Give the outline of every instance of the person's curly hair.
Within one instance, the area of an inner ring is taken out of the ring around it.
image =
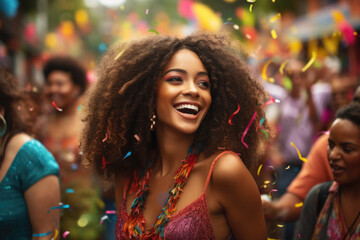
[[[28,97],[24,91],[19,88],[19,83],[17,79],[7,70],[1,67],[0,68],[0,105],[4,110],[5,114],[3,116],[6,122],[6,133],[3,137],[0,148],[0,164],[3,159],[6,146],[11,137],[20,132],[25,132],[29,134],[33,134],[33,127],[30,114],[28,108],[27,103]]]
[[[86,89],[88,84],[86,75],[86,71],[82,65],[75,59],[73,57],[67,56],[55,56],[46,61],[46,62],[43,68],[43,72],[46,84],[48,81],[48,77],[52,72],[56,71],[60,71],[65,72],[70,74],[72,82],[80,87],[80,94],[84,93]]]
[[[259,155],[258,150],[259,141],[265,137],[258,129],[260,120],[265,117],[262,106],[266,98],[263,87],[251,76],[250,71],[246,64],[232,47],[230,41],[225,36],[206,33],[197,33],[184,38],[156,35],[126,44],[115,44],[103,58],[99,66],[98,81],[88,94],[88,103],[81,143],[84,164],[93,166],[101,176],[110,177],[118,171],[131,172],[145,168],[148,160],[156,148],[155,134],[150,131],[150,119],[155,109],[157,85],[167,64],[175,53],[181,49],[189,49],[197,54],[208,72],[211,84],[211,92],[212,102],[208,112],[196,133],[194,143],[195,147],[201,145],[205,155],[209,156],[220,149],[231,150],[240,154],[248,169]],[[256,118],[244,138],[247,149],[242,142],[242,136],[256,111]],[[238,108],[238,103],[241,109],[231,120],[232,125],[228,123],[230,117]],[[266,120],[262,126],[267,130]],[[123,158],[130,152],[130,156]]]

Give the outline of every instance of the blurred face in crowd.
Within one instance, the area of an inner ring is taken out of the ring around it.
[[[355,91],[354,96],[352,101],[358,103],[360,103],[360,85]]]
[[[329,141],[328,150],[328,158],[335,181],[336,181],[340,184],[350,184],[360,182],[360,131],[359,127],[350,121],[346,119],[336,119],[332,125],[330,129]]]
[[[59,108],[65,108],[73,104],[76,99],[80,96],[80,87],[76,85],[72,82],[70,74],[62,71],[52,71],[48,76],[47,82],[45,90],[46,96],[50,99],[51,103],[53,100]]]
[[[342,107],[343,107],[350,103],[351,100],[353,99],[356,81],[353,79],[345,77],[338,77],[333,79],[331,83],[332,93],[332,98],[333,110],[336,111]]]

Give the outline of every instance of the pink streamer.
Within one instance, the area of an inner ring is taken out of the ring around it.
[[[263,108],[268,105],[275,102],[275,99],[274,98],[270,96],[270,100],[269,100],[265,103],[263,104],[262,108]]]
[[[244,141],[245,136],[247,133],[252,123],[255,119],[257,115],[257,113],[256,111],[253,115],[253,116],[245,130],[242,136],[241,142],[243,143],[246,148],[248,148],[248,146]]]
[[[231,122],[234,115],[236,115],[240,110],[240,106],[238,103],[238,108],[237,109],[231,116],[228,121],[229,124],[232,125],[232,122]]]
[[[65,231],[63,234],[63,238],[65,238],[71,233],[69,231]]]

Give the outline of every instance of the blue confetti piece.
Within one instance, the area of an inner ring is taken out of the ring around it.
[[[65,190],[65,193],[74,193],[75,192],[74,189],[69,188]]]
[[[80,110],[82,106],[83,105],[79,105],[78,110]]]
[[[131,155],[131,152],[128,152],[123,159],[124,159]]]
[[[51,207],[50,210],[57,209],[62,209],[69,208],[69,204],[65,204],[67,205],[55,206],[57,207]]]
[[[49,231],[51,232],[36,234],[35,233],[31,235],[34,237],[39,237],[46,236],[50,234],[51,234],[52,231]]]
[[[259,127],[260,126],[261,127],[265,119],[263,117],[260,121]]]

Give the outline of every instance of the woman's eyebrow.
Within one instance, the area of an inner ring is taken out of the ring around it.
[[[175,69],[170,69],[166,71],[163,75],[167,75],[166,74],[173,71],[178,72],[185,74],[187,74],[187,71],[186,71],[182,69],[181,69],[173,68]],[[206,72],[198,72],[197,75],[204,75],[208,76],[208,73]]]

